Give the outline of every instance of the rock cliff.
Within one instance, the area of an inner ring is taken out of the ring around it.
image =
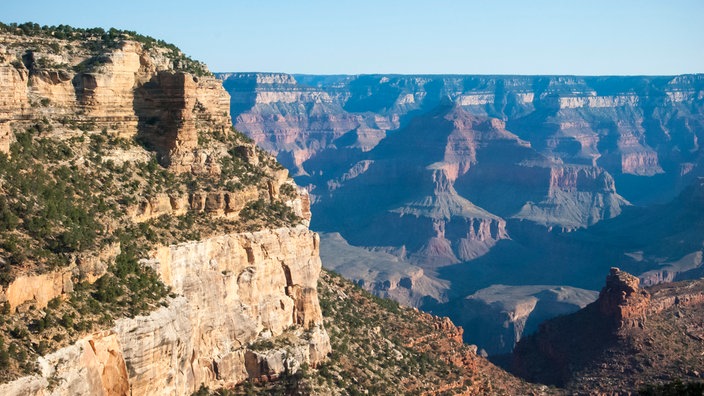
[[[138,41],[124,40],[115,47],[96,52],[89,46],[51,38],[36,42],[30,37],[4,33],[0,39],[0,72],[3,95],[0,99],[0,108],[4,116],[0,122],[1,140],[0,148],[8,152],[13,126],[29,125],[43,118],[60,119],[73,125],[89,125],[95,128],[112,131],[120,136],[131,138],[137,136],[158,153],[162,163],[179,172],[207,167],[208,154],[196,150],[198,143],[198,131],[224,133],[230,129],[229,97],[217,80],[207,75],[198,76],[179,69],[172,53],[163,48],[147,47]]]
[[[310,213],[308,193],[297,188],[284,169],[231,126],[228,95],[202,64],[189,59],[171,45],[132,32],[0,24],[0,138],[0,184],[4,194],[0,202],[0,306],[0,355],[10,358],[0,359],[1,395],[90,394],[190,395],[201,387],[230,388],[244,381],[268,381],[326,361],[331,350],[318,299],[317,284],[321,269],[318,235],[309,230]]]
[[[108,333],[93,334],[68,347],[39,359],[42,375],[22,378],[0,387],[3,394],[12,395],[44,394],[47,387],[53,387],[52,394],[136,394],[149,395],[172,394],[190,395],[203,384],[212,387],[231,387],[247,379],[267,378],[287,370],[295,372],[302,364],[315,366],[323,362],[330,351],[328,336],[323,326],[316,286],[321,267],[318,235],[302,227],[226,235],[156,249],[149,263],[177,296],[168,305],[145,316],[120,319]],[[273,342],[268,349],[256,348],[257,342]],[[51,385],[51,381],[58,381],[59,385]]]
[[[122,354],[130,371],[129,384],[134,394],[191,394],[202,384],[212,387],[230,387],[248,378],[256,378],[281,372],[286,369],[295,371],[294,363],[315,366],[324,360],[330,350],[315,289],[320,270],[317,235],[302,227],[297,229],[282,229],[244,234],[226,235],[167,247],[157,250],[153,263],[164,282],[179,296],[168,308],[159,309],[149,316],[118,321],[114,329],[124,346]],[[264,358],[269,352],[255,349],[252,345],[261,340],[273,340],[284,335],[296,342],[271,349],[280,353],[274,358]],[[166,379],[158,382],[154,378]]]

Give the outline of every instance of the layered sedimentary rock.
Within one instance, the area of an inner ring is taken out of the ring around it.
[[[177,171],[186,171],[191,169],[194,164],[204,166],[208,160],[208,153],[194,152],[198,145],[198,131],[208,130],[227,134],[230,125],[228,107],[228,99],[221,86],[211,78],[193,76],[189,74],[169,71],[160,71],[144,84],[135,89],[134,102],[135,111],[139,118],[139,133],[146,142],[156,148],[163,162]]]
[[[188,194],[171,194],[161,193],[149,198],[144,199],[130,209],[129,213],[134,221],[140,222],[166,215],[181,215],[190,212],[207,213],[214,216],[236,217],[248,202],[255,200],[259,197],[259,191],[252,186],[241,191],[234,192],[226,191],[201,191]]]
[[[316,154],[330,146],[334,147],[334,141],[345,133],[356,129],[365,135],[383,135],[383,130],[376,125],[380,123],[386,126],[388,122],[367,117],[347,114],[340,105],[336,94],[313,88],[299,87],[294,76],[282,74],[234,74],[220,75],[226,86],[231,88],[231,109],[243,110],[253,107],[258,111],[236,116],[236,127],[248,133],[260,146],[278,155],[278,160],[297,175],[306,174],[302,164]],[[243,85],[246,90],[239,90]]]
[[[550,178],[547,196],[540,202],[527,202],[513,218],[527,220],[550,227],[559,227],[569,230],[592,225],[604,219],[614,218],[620,214],[623,207],[630,204],[616,192],[615,184],[611,175],[600,167],[572,165],[565,166],[555,165],[550,168]]]
[[[130,384],[133,394],[159,394],[163,393],[188,394],[198,389],[201,383],[212,387],[231,386],[244,380],[283,371],[272,362],[265,372],[251,369],[251,363],[267,352],[247,349],[255,341],[279,336],[293,326],[306,335],[289,347],[274,348],[283,360],[291,357],[298,364],[307,363],[315,366],[324,359],[329,347],[315,290],[321,266],[318,251],[318,236],[302,227],[295,229],[282,229],[244,234],[228,235],[163,248],[156,252],[153,264],[167,285],[184,297],[146,317],[120,320],[114,328],[125,348],[124,356],[131,373]],[[153,378],[172,379],[156,383]]]
[[[208,153],[197,152],[198,131],[226,133],[231,125],[229,114],[229,97],[217,80],[207,76],[197,76],[177,69],[168,52],[161,48],[145,48],[140,42],[125,40],[120,46],[105,53],[96,54],[79,45],[67,50],[65,41],[46,39],[44,44],[54,44],[62,49],[57,52],[41,45],[32,50],[26,50],[27,37],[3,34],[0,38],[0,85],[3,93],[0,99],[0,109],[4,115],[0,121],[0,149],[8,152],[12,128],[30,124],[46,117],[58,119],[63,116],[74,125],[110,130],[126,138],[138,137],[158,153],[163,164],[172,165],[173,171],[212,171],[208,165]]]
[[[161,248],[153,253],[153,258],[149,263],[178,297],[170,300],[169,305],[144,316],[120,319],[110,331],[92,335],[70,346],[40,359],[41,375],[18,380],[0,387],[4,394],[44,394],[52,378],[60,379],[51,394],[123,394],[158,395],[165,394],[190,395],[203,384],[212,387],[232,386],[246,379],[274,376],[284,371],[294,372],[304,363],[314,366],[323,361],[330,350],[329,338],[322,325],[322,315],[318,301],[316,287],[321,268],[318,236],[301,226],[248,233],[226,235]],[[259,349],[252,345],[261,340],[275,340],[286,336],[286,342],[266,349]]]
[[[497,118],[506,122],[507,129],[527,141],[540,153],[568,164],[599,166],[620,180],[622,175],[645,177],[662,175],[658,180],[667,184],[685,184],[690,176],[680,175],[680,165],[698,163],[704,81],[700,74],[666,77],[482,76],[405,76],[401,75],[325,76],[226,73],[219,76],[233,97],[232,111],[238,128],[256,138],[262,146],[284,158],[296,158],[295,167],[302,174],[319,161],[330,161],[326,148],[345,155],[363,145],[359,130],[377,129],[375,145],[419,115],[431,111],[445,100],[457,104],[476,116]],[[626,199],[645,202],[675,196],[676,190],[664,196],[627,185]],[[322,119],[330,121],[326,127],[318,129],[316,121]]]

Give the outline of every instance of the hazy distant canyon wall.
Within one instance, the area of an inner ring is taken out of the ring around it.
[[[229,73],[217,75],[232,97],[231,109],[235,126],[272,153],[290,170],[298,183],[311,191],[314,230],[339,233],[323,239],[324,265],[335,269],[374,293],[441,312],[462,323],[478,315],[497,317],[493,326],[508,326],[502,341],[491,340],[479,329],[468,328],[464,338],[494,351],[509,351],[526,327],[526,318],[545,318],[578,309],[595,297],[585,292],[560,294],[561,304],[551,302],[551,293],[511,293],[488,305],[475,298],[492,285],[562,285],[594,290],[600,286],[602,274],[615,264],[656,279],[674,279],[672,263],[696,253],[697,227],[681,231],[679,205],[651,206],[677,199],[678,194],[704,174],[699,142],[704,136],[704,75],[665,77],[488,76],[415,76],[393,75],[321,76],[262,73]],[[673,241],[676,235],[688,242],[676,249],[662,241]],[[704,203],[695,201],[690,207],[704,211]],[[647,224],[637,218],[654,219]],[[697,272],[694,263],[687,270]]]
[[[704,98],[704,76],[688,75],[672,77],[472,76],[401,76],[397,75],[319,76],[272,74],[235,74],[219,74],[232,98],[232,111],[237,128],[247,133],[264,147],[274,152],[302,174],[316,172],[315,159],[323,157],[326,147],[342,153],[371,150],[390,132],[408,124],[415,117],[448,102],[460,106],[476,117],[500,119],[506,123],[506,129],[529,143],[535,151],[568,164],[598,166],[615,176],[627,175],[650,176],[665,173],[677,179],[691,172],[698,163],[698,133],[702,127],[702,102]],[[629,195],[628,199],[636,201],[652,198]]]
[[[413,263],[435,267],[471,260],[486,253],[500,240],[512,237],[504,221],[515,219],[558,230],[575,230],[618,216],[627,205],[668,201],[702,172],[702,158],[698,143],[704,132],[704,76],[651,77],[409,76],[391,75],[319,76],[261,73],[219,74],[232,98],[231,107],[235,126],[275,155],[312,194],[315,229],[339,232],[354,245],[373,246],[396,252]]]

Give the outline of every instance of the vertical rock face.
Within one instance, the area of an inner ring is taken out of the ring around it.
[[[247,366],[252,359],[256,360],[260,352],[248,350],[248,345],[258,340],[279,336],[295,325],[309,336],[309,341],[300,341],[287,349],[283,347],[279,356],[297,358],[298,363],[319,364],[330,350],[318,302],[316,287],[321,266],[318,251],[318,236],[302,227],[223,236],[159,249],[153,263],[167,285],[183,297],[176,300],[167,308],[163,308],[146,317],[121,320],[114,328],[125,348],[124,357],[130,372],[130,384],[133,394],[191,394],[202,384],[212,387],[231,386],[246,379],[269,373],[254,373]]]
[[[318,235],[301,226],[248,233],[226,235],[157,249],[150,263],[178,297],[169,301],[169,306],[158,309],[147,316],[119,319],[111,332],[95,334],[39,360],[43,370],[40,376],[22,378],[0,387],[0,393],[9,395],[44,394],[52,377],[61,378],[60,383],[50,394],[159,395],[190,395],[203,384],[212,388],[230,387],[247,379],[275,375],[286,370],[294,372],[304,363],[314,366],[325,360],[330,350],[330,343],[323,325],[316,287],[321,268]],[[263,350],[255,347],[256,342],[272,340],[275,347]],[[282,337],[286,340],[278,346],[276,340]]]
[[[167,71],[160,71],[146,83],[135,90],[134,110],[139,119],[139,133],[146,143],[155,148],[163,162],[177,172],[189,171],[198,160],[194,152],[198,145],[198,130],[211,132],[215,131],[227,134],[230,127],[228,102],[228,98],[216,81],[209,78],[198,77],[183,73]]]
[[[73,103],[68,95],[58,99],[55,95],[48,96],[52,89],[52,82],[45,80],[43,96],[53,99],[58,106],[70,108],[76,106],[81,106],[90,118],[100,120],[102,125],[111,122],[121,123],[126,135],[130,135],[129,130],[135,131],[137,124],[132,102],[134,87],[155,70],[150,70],[148,57],[144,52],[140,43],[132,42],[126,42],[122,47],[104,56],[104,63],[91,71],[77,74],[67,81],[63,86],[75,92],[77,103]]]

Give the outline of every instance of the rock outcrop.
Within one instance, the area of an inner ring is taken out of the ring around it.
[[[606,285],[599,294],[598,303],[599,310],[602,315],[610,319],[619,327],[643,327],[646,318],[645,315],[650,299],[649,293],[639,287],[640,282],[638,278],[625,272],[621,271],[617,268],[612,268],[609,275],[606,280]]]
[[[573,314],[553,319],[542,324],[538,332],[521,340],[514,351],[514,371],[525,379],[563,386],[569,391],[578,393],[605,394],[613,392],[635,392],[648,384],[667,382],[696,380],[704,359],[699,352],[704,344],[701,323],[704,305],[704,286],[701,280],[665,284],[646,289],[640,287],[638,278],[612,267],[597,301]]]
[[[43,274],[35,275],[24,275],[20,276],[10,283],[6,289],[2,291],[3,300],[9,304],[10,311],[13,312],[21,305],[27,302],[30,302],[40,309],[46,306],[49,301],[57,296],[66,295],[73,290],[73,273],[72,268],[68,268]]]

